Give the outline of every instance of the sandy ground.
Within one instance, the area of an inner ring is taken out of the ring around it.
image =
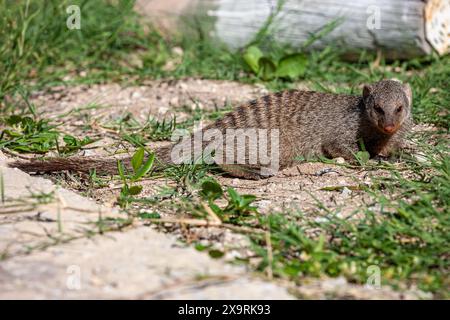
[[[0,262],[0,275],[1,297],[80,298],[104,297],[109,298],[267,298],[285,299],[291,297],[286,290],[294,291],[296,297],[317,298],[416,298],[424,294],[416,291],[396,292],[388,288],[376,290],[350,284],[344,279],[311,279],[296,287],[289,283],[270,282],[256,278],[241,267],[232,267],[224,262],[237,255],[246,255],[239,251],[239,243],[246,244],[246,237],[224,229],[198,227],[189,229],[189,237],[214,243],[219,248],[234,246],[223,260],[213,260],[178,241],[190,242],[182,228],[175,228],[171,225],[162,228],[162,233],[142,222],[136,221],[125,228],[117,228],[113,225],[104,234],[98,234],[95,223],[99,218],[99,212],[103,212],[102,219],[121,217],[115,204],[120,187],[116,182],[87,193],[83,184],[67,175],[48,176],[53,182],[3,167],[14,156],[8,154],[3,156],[2,172],[5,176],[8,204],[0,212],[0,253],[4,258]],[[220,81],[186,79],[178,81],[150,81],[139,87],[123,87],[117,84],[65,87],[54,87],[46,91],[34,92],[31,97],[41,113],[61,124],[60,130],[80,137],[87,136],[100,138],[96,143],[79,154],[86,156],[98,155],[111,156],[119,150],[132,149],[129,145],[119,144],[115,121],[129,113],[142,122],[149,116],[166,120],[174,116],[180,121],[188,119],[196,108],[218,111],[267,93],[263,87]],[[371,185],[372,177],[390,174],[382,170],[368,171],[321,163],[301,163],[270,178],[257,181],[239,179],[222,176],[217,178],[223,186],[232,186],[240,193],[257,195],[256,204],[261,212],[302,210],[312,219],[321,219],[313,213],[318,200],[342,216],[349,216],[359,206],[376,206],[358,186]],[[64,285],[69,265],[81,266],[87,276],[82,290],[71,290]],[[59,185],[58,197],[49,204],[35,203],[36,199],[30,196],[30,187],[54,190],[56,181]],[[143,180],[143,196],[152,196],[159,192],[160,188],[174,183],[164,178]],[[207,273],[208,286],[197,286],[196,275]],[[174,267],[176,277],[165,271],[174,262],[166,256],[177,257]],[[163,210],[162,217],[179,217],[179,211]],[[235,296],[243,285],[248,289]],[[61,209],[63,213],[63,230],[61,230]],[[148,244],[150,249],[138,249]],[[25,203],[19,201],[23,197],[28,199]]]

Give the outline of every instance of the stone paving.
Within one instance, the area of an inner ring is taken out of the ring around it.
[[[101,206],[71,191],[58,187],[48,180],[31,176],[18,170],[5,167],[6,156],[1,155],[0,170],[4,180],[5,202],[0,211],[0,253],[3,258],[0,262],[0,299],[77,299],[81,298],[162,299],[291,299],[286,289],[276,284],[267,282],[247,274],[244,268],[225,264],[191,248],[186,248],[173,237],[146,227],[132,225],[120,231],[112,230],[99,234],[98,226],[99,216],[103,219],[121,216],[117,210]],[[35,198],[52,192],[56,195],[48,203],[36,203]]]

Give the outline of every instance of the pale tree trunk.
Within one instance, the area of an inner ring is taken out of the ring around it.
[[[450,12],[450,0],[355,0],[351,1],[335,0],[286,0],[269,30],[273,36],[272,40],[290,44],[294,47],[300,47],[310,38],[311,34],[316,33],[329,23],[338,19],[342,22],[331,32],[311,45],[308,49],[321,49],[330,45],[340,47],[349,52],[353,52],[363,49],[370,51],[382,50],[387,58],[410,58],[430,54],[433,50],[441,54],[449,52]],[[277,0],[207,0],[202,3],[209,6],[208,15],[216,18],[215,23],[215,33],[219,39],[227,44],[232,48],[241,48],[251,41],[277,7]]]
[[[361,50],[376,51],[381,50],[387,58],[411,58],[428,54],[434,51],[442,55],[449,52],[450,36],[450,0],[285,0],[284,4],[269,29],[272,41],[290,44],[294,47],[302,47],[312,34],[319,32],[326,25],[335,20],[342,21],[333,31],[311,45],[308,49],[322,49],[328,46],[338,46],[350,55]],[[179,23],[195,19],[204,22],[218,39],[234,49],[243,47],[249,43],[263,26],[271,14],[276,10],[279,0],[137,0],[136,11],[150,18],[151,22],[171,31],[183,32],[185,28],[179,28]]]

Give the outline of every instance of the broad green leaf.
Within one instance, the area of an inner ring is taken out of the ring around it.
[[[256,200],[256,196],[252,195],[242,195],[240,201],[240,206],[243,207],[244,207],[250,204],[254,201]]]
[[[228,193],[233,202],[237,204],[239,203],[239,200],[240,198],[238,194],[233,188],[229,187],[227,190]]]
[[[276,75],[276,72],[277,68],[274,62],[270,59],[266,57],[263,57],[259,59],[259,69],[258,76],[260,76],[265,81],[273,79]]]
[[[208,252],[210,256],[211,257],[216,259],[220,258],[224,256],[224,252],[218,250],[212,249],[213,250],[209,250],[209,252]]]
[[[219,206],[214,203],[210,202],[209,205],[209,206],[213,211],[215,213],[220,216],[224,215],[222,210]]]
[[[202,183],[202,188],[200,192],[200,195],[205,198],[213,200],[217,199],[222,196],[223,192],[223,191],[220,185],[217,181],[213,180],[208,180]]]
[[[140,167],[133,177],[132,180],[135,181],[139,179],[143,176],[149,172],[152,167],[155,158],[155,154],[153,152],[149,157],[147,161]]]
[[[360,164],[363,165],[367,163],[370,158],[370,156],[369,152],[365,151],[359,151],[356,153],[356,157]]]
[[[251,69],[253,72],[257,74],[259,70],[259,61],[262,56],[263,58],[263,54],[259,48],[255,46],[251,46],[246,49],[246,50],[243,56],[244,60]]]
[[[69,135],[65,135],[63,138],[63,141],[68,145],[72,146],[76,146],[77,144],[77,139],[73,136]]]
[[[129,189],[129,194],[132,195],[136,195],[140,193],[141,193],[141,192],[143,188],[142,186],[138,185],[134,186],[131,186]]]
[[[23,117],[17,115],[13,115],[7,118],[6,119],[6,123],[10,125],[15,125],[23,121]]]
[[[303,54],[298,53],[283,57],[279,62],[276,73],[278,77],[294,79],[304,75],[307,65],[308,61],[307,57]]]
[[[199,251],[203,251],[209,248],[211,246],[209,245],[204,245],[200,243],[198,243],[195,245],[195,249]]]
[[[144,150],[143,148],[139,148],[134,154],[132,157],[131,162],[134,172],[138,172],[136,171],[141,167],[144,157]]]

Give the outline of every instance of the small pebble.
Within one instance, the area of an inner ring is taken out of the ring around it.
[[[178,106],[179,104],[179,99],[176,95],[175,97],[171,98],[169,102],[170,105],[174,106]]]
[[[131,94],[131,98],[134,99],[140,98],[142,95],[139,91],[135,91]]]
[[[346,187],[345,186],[342,190],[341,194],[346,197],[350,195],[351,195],[352,191],[348,188]]]
[[[176,55],[181,56],[183,55],[183,49],[180,47],[173,47],[172,49],[172,53]]]

